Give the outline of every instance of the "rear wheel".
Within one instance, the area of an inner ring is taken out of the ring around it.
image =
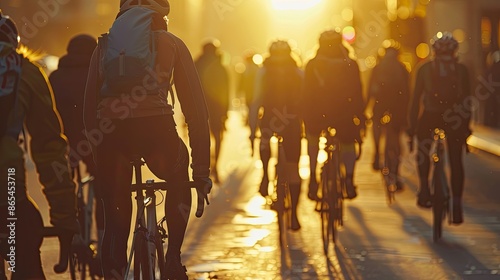
[[[433,215],[433,242],[438,242],[442,235],[442,230],[443,220],[445,212],[445,203],[444,196],[442,188],[442,184],[438,178],[440,174],[435,174],[433,180],[434,186],[433,205],[432,209]]]
[[[324,248],[324,253],[328,255],[330,240],[334,241],[334,217],[333,213],[334,209],[333,204],[333,197],[331,191],[330,185],[332,184],[331,179],[331,175],[328,171],[330,163],[326,162],[323,168],[321,175],[321,199],[319,203],[320,205],[318,210],[320,211],[322,231],[322,239]]]

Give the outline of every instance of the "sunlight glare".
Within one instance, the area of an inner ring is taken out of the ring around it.
[[[272,0],[272,5],[274,9],[279,10],[303,10],[308,9],[315,6],[321,2],[321,0]]]

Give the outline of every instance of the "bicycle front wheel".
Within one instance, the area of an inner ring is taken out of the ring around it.
[[[335,243],[335,224],[334,213],[335,209],[334,202],[334,195],[332,191],[333,177],[330,161],[323,166],[323,170],[321,174],[321,198],[320,205],[319,209],[321,217],[321,223],[322,239],[324,248],[324,253],[328,254],[329,247],[330,241]]]

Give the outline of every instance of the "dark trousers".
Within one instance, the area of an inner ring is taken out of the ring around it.
[[[148,168],[158,177],[169,182],[183,182],[189,180],[188,171],[189,155],[186,147],[178,135],[172,115],[165,115],[152,117],[136,118],[121,120],[113,120],[112,132],[104,135],[102,143],[97,147],[97,158],[98,176],[102,192],[105,216],[105,228],[102,251],[102,262],[105,279],[122,279],[127,265],[127,242],[129,237],[132,209],[132,205],[130,188],[132,177],[132,166],[130,162],[134,156],[139,156],[145,159]],[[191,198],[191,189],[178,187],[178,189],[169,190],[166,197],[165,209],[169,234],[168,255],[179,256],[190,212]]]

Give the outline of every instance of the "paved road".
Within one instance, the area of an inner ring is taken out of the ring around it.
[[[200,220],[192,217],[183,250],[183,262],[187,265],[191,279],[481,279],[500,279],[500,209],[499,204],[500,158],[475,150],[466,157],[465,223],[460,226],[445,226],[443,242],[436,244],[432,243],[431,212],[415,207],[415,194],[417,186],[414,162],[408,157],[404,160],[402,172],[406,181],[406,190],[398,194],[396,203],[390,206],[386,204],[381,175],[371,169],[371,158],[372,148],[369,139],[365,142],[363,155],[357,165],[355,181],[359,190],[359,195],[355,200],[346,202],[345,225],[341,232],[337,246],[328,257],[324,257],[320,235],[319,215],[314,210],[314,203],[306,199],[304,186],[298,215],[302,225],[301,231],[287,233],[290,242],[285,250],[279,247],[275,213],[267,208],[264,200],[256,193],[262,171],[258,158],[251,158],[248,130],[243,127],[240,116],[236,114],[229,119],[228,129],[220,158],[219,171],[223,183],[215,186],[211,205],[207,207],[205,216]],[[57,243],[49,239],[43,243],[42,252],[45,270],[49,279],[69,279],[69,275],[55,275],[50,271],[56,257]],[[47,222],[46,204],[36,185],[32,183],[31,193],[39,203]],[[31,169],[29,175],[32,182],[36,182],[36,177]]]

